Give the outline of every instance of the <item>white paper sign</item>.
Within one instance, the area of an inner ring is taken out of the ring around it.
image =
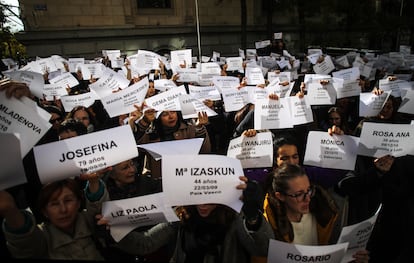
[[[37,111],[43,111],[46,116],[47,114],[44,110],[37,106],[36,105],[35,111],[32,107],[13,97],[9,98],[6,97],[5,92],[0,92],[0,133],[15,133],[19,134],[22,158],[26,155],[37,142],[42,138],[52,125],[38,114]]]
[[[77,66],[80,64],[84,64],[85,60],[84,58],[69,58],[68,61],[69,67],[69,71],[72,72],[76,72],[77,70]]]
[[[166,91],[173,88],[177,87],[177,86],[174,81],[173,81],[169,79],[157,79],[159,80],[154,80],[154,88],[161,91],[162,92]]]
[[[198,113],[200,112],[204,112],[208,114],[206,115],[210,117],[212,116],[216,116],[217,114],[216,112],[208,107],[201,101],[187,94],[184,94],[179,97],[179,101],[182,114],[184,119],[197,118],[198,118]]]
[[[201,155],[181,155],[177,156],[169,155],[163,156],[162,165],[163,189],[167,201],[166,202],[169,206],[182,205],[209,204],[210,203],[223,204],[233,209],[237,212],[240,212],[242,205],[240,198],[243,193],[235,187],[241,183],[239,177],[244,174],[240,161],[236,159],[220,155],[211,155],[203,154]],[[179,185],[179,191],[176,190]]]
[[[111,69],[107,68],[106,68],[104,72],[103,71],[103,76],[100,78],[95,82],[89,85],[89,88],[92,90],[101,98],[105,97],[112,94],[114,90],[115,91],[126,88],[129,84],[130,82],[127,78],[122,76],[116,72]]]
[[[173,71],[175,71],[180,68],[182,68],[179,66],[185,64],[187,68],[192,66],[192,50],[190,49],[185,49],[183,50],[174,50],[170,52],[171,60],[170,64]]]
[[[328,74],[334,70],[335,70],[335,67],[332,60],[330,56],[325,56],[323,61],[319,63],[316,63],[313,67],[314,72],[318,74]]]
[[[270,40],[266,40],[262,41],[259,41],[255,42],[255,48],[257,49],[264,48],[270,45],[271,45],[271,44]]]
[[[342,56],[335,58],[335,62],[341,66],[346,68],[350,67],[350,65],[348,59],[346,55]]]
[[[227,156],[238,159],[241,163],[243,168],[266,167],[272,167],[273,163],[273,143],[272,136],[271,132],[264,132],[262,133],[258,133],[253,137],[242,136],[232,139],[229,144],[227,152]]]
[[[39,98],[43,98],[43,92],[42,94],[44,83],[44,79],[42,74],[36,72],[19,70],[18,71],[14,71],[6,74],[13,80],[14,80],[25,83],[29,88],[32,94],[37,97]]]
[[[162,156],[167,155],[186,155],[191,154],[195,155],[199,154],[202,145],[205,138],[193,138],[191,139],[176,140],[170,141],[166,141],[154,143],[149,143],[138,145],[138,147],[144,149],[151,154],[151,155],[156,161],[161,160]]]
[[[411,86],[409,82],[408,81],[400,80],[395,80],[391,81],[387,79],[382,79],[380,80],[379,81],[379,89],[386,91],[391,91],[391,95],[392,95],[395,97],[401,97],[401,90],[404,89],[411,89]]]
[[[245,75],[247,80],[247,84],[249,85],[253,85],[264,84],[265,82],[262,70],[260,67],[246,67],[246,73]]]
[[[335,82],[333,85],[336,91],[336,95],[337,99],[345,98],[346,97],[359,96],[361,93],[361,88],[359,85],[359,81],[355,80],[353,81],[345,81],[339,85]]]
[[[227,57],[226,60],[227,67],[227,71],[237,71],[243,70],[243,58],[241,57]]]
[[[164,193],[158,193],[126,199],[104,202],[102,205],[102,216],[109,221],[111,235],[117,243],[130,232],[136,228],[144,226],[149,226],[158,224],[158,223],[179,221],[178,218],[170,207],[165,206],[164,201]]]
[[[232,89],[224,89],[222,90],[222,94],[224,105],[225,111],[228,112],[240,110],[241,108],[249,102],[248,89],[243,88],[239,89],[235,88],[230,88]]]
[[[272,72],[268,72],[268,81],[271,82],[276,78],[279,78],[280,82],[288,81],[290,83],[292,79],[292,72],[288,71],[278,72],[274,72],[270,71]]]
[[[279,98],[282,98],[290,96],[291,93],[294,86],[294,83],[290,83],[289,85],[281,85],[279,78],[276,78],[264,88],[268,91],[268,94],[273,94],[271,93],[278,95]]]
[[[79,175],[85,173],[91,173],[133,158],[138,157],[138,152],[133,134],[129,124],[117,127],[95,132],[88,134],[74,137],[60,141],[41,145],[34,147],[34,154],[39,177],[42,184],[53,181]]]
[[[68,94],[67,88],[58,84],[45,84],[43,88],[43,94],[47,97],[52,97],[52,101],[53,100],[53,96],[57,97],[69,95]]]
[[[119,50],[102,50],[102,54],[104,57],[108,57],[109,60],[113,60],[120,57],[121,55],[121,51]]]
[[[224,89],[232,89],[236,88],[240,86],[240,79],[236,77],[230,76],[213,76],[212,80],[215,87],[218,89],[221,94]]]
[[[414,155],[414,126],[409,124],[396,124],[382,123],[364,122],[361,132],[360,139],[360,143],[358,149],[358,154],[373,157],[381,157],[389,154],[395,157],[398,157],[406,155]]]
[[[193,97],[197,99],[202,100],[209,99],[214,101],[221,100],[221,96],[220,93],[214,85],[208,86],[200,86],[188,85],[189,94]]]
[[[338,244],[348,242],[349,244],[346,254],[341,262],[344,263],[352,262],[354,260],[353,255],[358,251],[365,249],[372,232],[380,210],[381,206],[376,213],[371,217],[359,223],[343,227],[337,242]]]
[[[336,78],[340,78],[344,80],[345,81],[355,81],[360,78],[360,74],[359,67],[352,67],[352,68],[341,70],[334,72],[332,72],[332,76]]]
[[[118,92],[112,94],[103,98],[102,99],[102,103],[104,107],[108,114],[111,118],[117,116],[124,114],[127,114],[136,110],[135,105],[142,105],[145,99],[145,97],[149,87],[149,83],[148,78],[144,78],[138,82]]]
[[[52,79],[48,79],[51,84],[56,84],[61,85],[61,86],[66,88],[69,87],[71,88],[78,85],[79,83],[79,82],[71,73],[67,72],[64,73]]]
[[[161,58],[161,56],[154,52],[150,51],[142,50],[138,50],[137,57],[137,62],[136,66],[140,68],[153,69],[157,69],[161,68],[159,66]]]
[[[254,116],[254,129],[258,130],[261,129],[275,129],[292,128],[291,115],[290,111],[289,102],[287,98],[281,98],[277,100],[267,99],[257,100],[255,105]]]
[[[101,63],[93,63],[89,64],[81,64],[77,66],[79,66],[84,80],[89,80],[92,78],[99,78],[101,77],[103,73],[104,65]]]
[[[96,94],[92,92],[87,92],[89,93],[83,93],[78,95],[74,95],[66,96],[61,97],[61,101],[64,108],[65,112],[70,112],[74,107],[79,106],[89,107],[95,102],[96,98]]]
[[[201,63],[201,74],[208,75],[220,75],[221,73],[221,69],[218,63],[214,62],[209,62],[207,63]]]
[[[17,185],[23,184],[27,182],[23,165],[21,151],[20,141],[14,134],[8,133],[0,133],[0,156],[3,156],[0,159],[0,167],[1,165],[0,174],[0,190],[4,190]]]
[[[187,94],[184,86],[183,85],[176,88],[168,90],[169,91],[162,92],[156,95],[149,97],[145,99],[146,105],[150,108],[160,111],[168,110],[177,111],[181,110],[180,106],[179,97],[181,95]]]
[[[404,94],[402,98],[402,101],[398,110],[398,112],[412,114],[414,114],[414,90],[406,90],[406,92],[404,92]]]
[[[293,244],[272,239],[269,240],[268,258],[267,262],[270,263],[282,262],[284,263],[297,262],[295,263],[304,262],[310,262],[333,263],[339,263],[344,256],[348,246],[348,243],[344,243],[333,245],[317,246],[313,246],[297,245]]]
[[[359,111],[359,116],[364,117],[368,117],[377,116],[381,111],[384,106],[390,95],[389,91],[379,95],[377,95],[370,92],[365,92],[360,94]]]
[[[297,96],[290,96],[288,98],[291,111],[291,116],[293,125],[297,125],[309,123],[313,122],[313,115],[311,107],[308,105],[305,98],[300,98]]]
[[[354,170],[356,161],[359,138],[357,137],[346,135],[335,135],[330,136],[327,132],[317,131],[310,131],[308,135],[304,160],[304,164],[318,167],[348,170]]]
[[[336,92],[334,87],[333,86],[332,82],[329,83],[324,85],[323,85],[319,83],[311,83],[307,84],[307,94],[305,97],[309,105],[334,105],[336,101]]]
[[[200,80],[200,73],[198,69],[196,68],[180,68],[176,70],[178,77],[177,81],[185,83],[198,83]]]
[[[254,86],[248,86],[243,88],[248,90],[249,102],[255,104],[257,100],[266,99],[267,99],[269,95],[268,90],[262,87]]]

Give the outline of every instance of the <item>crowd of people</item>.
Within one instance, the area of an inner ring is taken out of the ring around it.
[[[102,202],[113,200],[119,200],[162,192],[162,162],[144,149],[139,148],[139,155],[99,171],[43,184],[38,177],[33,149],[22,159],[28,183],[0,190],[0,217],[2,221],[1,254],[17,259],[88,260],[119,260],[141,262],[266,262],[270,239],[301,245],[313,246],[335,244],[342,227],[360,222],[369,218],[382,206],[367,246],[354,254],[354,262],[408,262],[411,237],[414,231],[413,155],[398,157],[387,155],[377,158],[358,155],[354,170],[346,170],[325,168],[303,164],[308,132],[323,131],[329,134],[360,136],[363,125],[368,122],[396,124],[411,124],[414,118],[412,114],[398,112],[402,98],[391,94],[377,116],[359,116],[359,95],[336,99],[333,105],[312,105],[313,122],[282,129],[255,129],[254,120],[255,102],[246,103],[240,110],[227,111],[223,100],[204,99],[203,104],[217,114],[211,117],[204,111],[198,112],[196,118],[185,119],[179,110],[156,111],[144,103],[128,114],[110,117],[99,98],[91,106],[79,105],[69,110],[65,109],[59,96],[37,97],[25,83],[8,78],[8,71],[4,71],[0,89],[9,98],[28,97],[49,113],[51,128],[35,145],[40,145],[85,135],[123,125],[130,125],[137,145],[195,138],[204,139],[199,154],[226,155],[230,141],[240,136],[253,137],[262,132],[270,131],[273,139],[273,164],[268,167],[253,167],[245,169],[240,176],[241,184],[233,186],[242,191],[243,206],[239,214],[225,205],[208,203],[174,207],[179,221],[137,228],[117,243],[109,234],[107,222],[101,215]],[[241,68],[229,71],[226,59],[210,58],[207,62],[216,62],[220,68],[219,76],[238,77],[238,90],[252,85],[246,74],[248,67],[258,67],[263,70],[264,82],[253,86],[264,88],[270,84],[276,75],[280,85],[292,87],[286,96],[306,97],[310,83],[306,76],[317,76],[315,81],[321,85],[331,82],[333,72],[353,67],[353,61],[359,59],[372,66],[371,76],[357,76],[361,91],[381,95],[384,91],[379,88],[379,80],[386,79],[393,81],[404,75],[409,83],[414,78],[412,65],[396,64],[389,60],[387,65],[374,64],[379,55],[356,53],[333,57],[320,50],[314,62],[311,53],[301,62],[286,50],[282,40],[275,40],[268,48],[257,50],[256,54],[243,54]],[[169,65],[169,58],[159,60],[159,65],[143,72],[135,68],[131,57],[124,58],[124,65],[112,66],[113,60],[103,57],[95,62],[118,73],[129,81],[128,87],[146,78],[150,81],[145,97],[150,98],[165,91],[156,88],[155,81],[164,79],[172,81],[177,87],[183,85],[188,93],[189,86],[202,86],[198,82],[181,81],[179,71]],[[78,80],[79,84],[68,88],[68,96],[90,93],[90,85],[98,81],[96,77],[84,78],[79,67],[70,73]],[[329,58],[334,62],[335,68],[327,74],[317,74],[312,66]],[[43,71],[44,83],[49,84],[50,76],[70,71],[67,60],[62,58],[62,67],[55,72]],[[183,63],[180,68],[198,68],[197,63],[190,65]],[[269,94],[269,99],[278,100],[282,95]],[[349,63],[343,63],[344,56]]]

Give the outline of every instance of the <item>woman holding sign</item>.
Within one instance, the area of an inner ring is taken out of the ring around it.
[[[273,180],[272,184],[273,190],[273,195],[267,196],[267,201],[269,205],[265,207],[264,215],[271,225],[275,235],[275,239],[295,244],[315,246],[320,245],[327,245],[331,242],[334,226],[338,218],[338,208],[331,196],[322,188],[317,186],[311,185],[304,169],[298,165],[292,164],[285,164],[275,169],[273,176]],[[358,251],[354,256],[356,262],[368,262],[369,259],[368,252],[364,251]]]
[[[131,159],[129,160],[123,161],[115,165],[113,165],[111,170],[107,172],[103,179],[109,195],[110,200],[118,200],[132,198],[161,192],[162,188],[161,181],[145,176],[141,176],[137,171],[136,163]],[[107,259],[122,260],[126,260],[138,262],[168,262],[169,249],[168,246],[163,247],[150,255],[141,256],[134,253],[133,254],[120,251],[115,245],[115,241],[108,235],[106,235],[106,230],[102,229],[98,229],[102,234],[101,236],[105,237],[106,250],[108,255]],[[141,231],[149,229],[150,226],[136,228],[134,231]]]
[[[138,145],[141,144],[152,143],[166,141],[179,140],[195,138],[204,138],[204,140],[199,153],[211,153],[211,146],[209,136],[205,125],[208,123],[208,117],[206,112],[199,112],[197,120],[193,123],[189,121],[184,120],[180,111],[170,111],[166,110],[161,112],[156,119],[156,113],[153,109],[149,109],[142,113],[142,108],[137,106],[137,111],[133,112],[129,121]],[[161,165],[160,160],[156,160],[149,154],[145,154],[143,175],[150,175],[154,178],[161,178]],[[138,120],[138,124],[134,122]]]
[[[108,196],[99,178],[98,173],[88,175],[88,186],[85,191],[86,199],[86,209],[82,209],[84,192],[79,188],[79,184],[73,179],[67,179],[46,184],[40,192],[38,200],[38,206],[44,218],[43,223],[37,224],[33,214],[27,210],[20,210],[16,205],[14,198],[6,191],[0,191],[0,216],[5,219],[2,225],[8,248],[12,256],[16,258],[46,259],[61,260],[103,260],[104,258],[100,252],[94,238],[95,226],[95,215],[100,212],[100,205]]]
[[[161,223],[144,232],[133,231],[120,240],[118,247],[127,252],[132,253],[149,254],[167,243],[175,244],[173,255],[169,262],[186,263],[186,262],[223,263],[265,262],[268,251],[269,239],[274,237],[270,226],[262,215],[261,208],[263,204],[263,200],[260,186],[254,181],[248,181],[247,177],[239,176],[241,181],[246,182],[236,186],[237,189],[243,190],[243,203],[242,212],[238,213],[230,208],[221,204],[202,204],[176,207],[175,209],[180,221],[176,223]],[[108,224],[105,218],[98,220],[98,224]]]

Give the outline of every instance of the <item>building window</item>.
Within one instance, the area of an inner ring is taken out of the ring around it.
[[[166,8],[170,8],[172,7],[171,0],[137,0],[137,4],[138,8],[159,8],[161,9]]]

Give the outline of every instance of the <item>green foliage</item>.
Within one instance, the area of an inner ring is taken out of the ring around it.
[[[10,28],[6,26],[5,25],[6,19],[7,21],[4,7],[0,4],[0,25],[1,29],[0,36],[1,41],[0,50],[1,58],[11,58],[17,61],[21,59],[26,57],[26,47],[18,41],[12,32],[10,32]]]
[[[13,58],[14,60],[18,60],[22,58],[26,57],[26,47],[17,40],[13,34],[6,30],[2,30],[0,33],[1,40],[1,44],[0,49],[1,58]]]

